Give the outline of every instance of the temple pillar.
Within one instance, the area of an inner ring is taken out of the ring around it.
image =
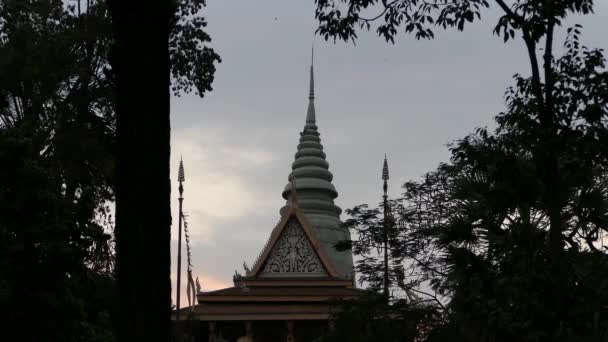
[[[330,319],[328,322],[328,327],[330,332],[333,332],[335,329],[335,321]]]
[[[216,326],[216,322],[208,322],[208,342],[215,342],[217,341]]]
[[[238,338],[237,341],[238,342],[253,342],[253,337],[252,322],[250,321],[245,321],[244,324],[245,331],[245,335]]]
[[[251,340],[253,340],[253,335],[252,322],[250,321],[246,321],[245,323],[245,327],[246,337],[247,337]]]
[[[294,331],[294,322],[292,321],[287,321],[287,328],[288,332],[287,335],[286,342],[295,342]]]

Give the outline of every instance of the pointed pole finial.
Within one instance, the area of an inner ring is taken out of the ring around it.
[[[389,178],[389,174],[387,158],[386,154],[385,154],[383,166],[382,173],[382,179],[384,180],[388,180]]]
[[[183,183],[185,180],[185,175],[182,157],[180,155],[180,162],[178,172],[178,180],[179,184],[178,191],[179,189],[180,198],[182,198],[184,188],[183,187]]]
[[[384,163],[383,161],[382,175],[383,185],[384,197],[383,195],[385,202],[387,198],[387,188],[388,190],[387,180],[389,179],[389,175],[388,164],[386,154],[385,153]]]
[[[183,161],[180,155],[180,162],[178,172],[178,181],[180,182],[184,182],[185,180],[185,174],[184,170]]]

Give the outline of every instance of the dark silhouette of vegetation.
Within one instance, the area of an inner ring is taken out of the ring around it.
[[[170,108],[169,18],[172,13],[169,0],[151,3],[115,1],[110,3],[114,28],[115,46],[113,64],[116,77],[117,115],[117,140],[121,150],[117,150],[116,193],[117,282],[120,313],[118,325],[118,341],[170,340],[170,274],[170,227],[171,223],[170,202]]]
[[[320,24],[318,32],[327,39],[355,40],[357,29],[369,29],[375,24],[379,35],[391,43],[400,32],[415,34],[416,39],[432,39],[435,29],[464,29],[466,23],[480,20],[484,9],[495,7],[503,13],[493,31],[506,42],[520,37],[527,49],[531,71],[531,77],[515,75],[515,85],[506,92],[507,111],[495,117],[499,127],[492,134],[483,128],[453,144],[451,162],[426,175],[423,181],[406,183],[400,218],[400,249],[393,250],[395,258],[403,257],[403,265],[414,265],[424,274],[423,283],[412,283],[432,290],[445,319],[443,326],[456,327],[469,341],[571,341],[604,339],[608,333],[606,286],[606,249],[603,244],[608,222],[608,191],[606,187],[608,99],[608,83],[602,51],[585,48],[579,41],[581,27],[577,25],[568,29],[562,57],[556,58],[554,34],[568,14],[590,14],[594,8],[592,0],[544,1],[519,0],[508,2],[501,0],[426,1],[408,0],[385,1],[369,0],[318,0],[316,16]],[[378,15],[363,16],[376,10]]]
[[[384,203],[377,208],[369,209],[367,205],[361,205],[345,211],[351,218],[342,223],[344,227],[350,230],[357,239],[350,241],[342,241],[335,247],[340,250],[350,250],[361,258],[357,259],[355,270],[358,275],[358,281],[374,292],[382,292],[386,297],[385,288],[389,288],[399,281],[398,277],[403,271],[403,266],[400,261],[393,258],[393,251],[397,230],[394,226],[392,220],[388,221],[384,211]],[[392,200],[389,205],[393,207],[399,204]],[[387,261],[383,260],[386,251]]]
[[[333,341],[372,342],[381,341],[412,341],[419,335],[418,331],[422,329],[421,324],[432,319],[432,312],[423,306],[414,307],[403,301],[398,301],[388,305],[383,295],[371,293],[355,301],[349,300],[333,303],[333,307],[340,308],[333,315],[332,328],[318,340],[322,342]]]
[[[0,5],[0,151],[0,263],[0,297],[5,338],[15,336],[24,341],[107,341],[113,338],[111,319],[111,300],[114,290],[113,274],[112,217],[108,204],[113,198],[113,151],[115,147],[111,82],[105,73],[103,61],[106,57],[109,41],[102,28],[103,7],[93,5],[86,19],[65,8],[61,1],[3,1]]]
[[[466,341],[602,341],[608,337],[608,248],[606,239],[608,227],[608,150],[605,143],[608,133],[608,73],[600,50],[591,50],[581,46],[573,29],[567,41],[565,55],[554,62],[556,85],[556,104],[561,123],[556,142],[563,185],[559,192],[566,204],[561,212],[564,227],[561,234],[563,264],[559,265],[560,276],[555,274],[550,238],[550,218],[544,198],[544,175],[536,166],[533,153],[543,145],[537,132],[542,129],[528,107],[533,103],[529,78],[515,76],[516,85],[506,90],[507,111],[496,116],[498,127],[493,133],[482,128],[451,145],[451,161],[426,174],[421,181],[412,181],[405,184],[403,197],[391,203],[395,224],[390,245],[392,287],[400,307],[416,310],[422,305],[430,313],[421,325],[429,329],[428,341],[460,338]],[[362,256],[357,266],[361,281],[369,282],[371,290],[379,291],[383,275],[381,255],[375,249],[381,225],[380,209],[363,206],[346,211],[352,217],[344,223],[359,239],[351,242],[354,254]],[[337,314],[337,320],[351,319],[352,315]],[[358,314],[376,313],[363,307]],[[560,300],[555,299],[556,288],[560,289]]]
[[[108,230],[104,229],[103,220],[109,218],[107,207],[99,203],[94,190],[86,186],[72,196],[67,195],[64,164],[53,155],[40,153],[43,142],[40,134],[33,134],[29,128],[0,129],[0,198],[3,202],[0,206],[0,296],[5,337],[16,336],[25,341],[74,341],[79,340],[106,341],[112,338],[110,315],[111,307],[107,301],[113,296],[113,277],[112,273],[113,255]],[[31,319],[34,311],[45,312],[37,319]]]
[[[117,269],[119,308],[118,341],[149,340],[170,340],[170,274],[170,229],[171,223],[170,200],[170,84],[173,76],[173,90],[189,92],[195,87],[199,96],[210,90],[215,69],[213,64],[220,59],[214,51],[203,46],[211,39],[203,30],[206,23],[200,12],[205,4],[204,0],[162,1],[151,3],[144,1],[127,2],[112,0],[110,4],[115,40],[112,63],[116,77],[117,141],[120,148],[117,152],[116,183],[116,213]]]
[[[116,102],[129,91],[135,96],[148,90],[146,82],[157,69],[151,68],[138,84],[117,96],[117,65],[121,60],[120,50],[115,50],[111,15],[106,0],[72,1],[33,1],[8,0],[0,2],[0,148],[0,298],[5,336],[17,336],[24,341],[114,341],[113,324],[142,310],[144,300],[154,302],[163,307],[164,320],[158,329],[169,326],[169,281],[168,258],[169,238],[168,233],[169,215],[153,224],[158,227],[163,223],[166,238],[161,249],[151,250],[130,280],[138,282],[139,287],[160,286],[165,290],[151,297],[144,291],[134,307],[122,306],[118,312],[114,307],[115,287],[112,201],[116,199],[116,185],[115,169],[117,152],[134,153],[127,157],[140,166],[150,165],[134,157],[148,151],[146,157],[168,158],[168,138],[164,140],[141,126],[137,136],[119,140],[125,145],[117,145]],[[170,28],[167,44],[170,83],[173,93],[195,92],[201,97],[210,89],[219,56],[207,46],[210,39],[204,30],[207,23],[200,14],[204,1],[167,1],[164,14]],[[146,103],[154,99],[149,95],[129,115],[133,120],[150,121],[151,128],[162,107],[146,107]],[[154,272],[164,274],[159,286],[151,272],[142,276],[143,267],[155,258],[155,252],[163,259]],[[147,173],[133,166],[138,173],[129,183],[135,193],[147,179]],[[164,181],[146,184],[151,193],[156,189],[168,191],[168,173]],[[132,213],[140,210],[140,222],[129,229],[148,227],[143,220],[150,212],[150,208],[142,215],[141,205],[132,208]],[[149,140],[136,152],[129,143],[147,136]],[[152,29],[139,27],[140,40],[151,39]],[[143,67],[155,57],[143,56],[134,71]],[[157,125],[167,125],[158,131],[168,134],[168,117]],[[130,248],[134,256],[143,251],[136,246]],[[144,170],[158,175],[159,166]],[[168,194],[166,208],[158,213],[168,215]],[[152,5],[142,2],[141,9]],[[159,146],[155,152],[150,150],[155,144]]]

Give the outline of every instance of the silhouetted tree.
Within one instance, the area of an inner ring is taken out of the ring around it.
[[[322,342],[337,341],[370,342],[378,341],[395,342],[417,341],[424,324],[433,318],[433,310],[423,305],[411,305],[402,301],[398,301],[388,304],[383,296],[376,293],[371,293],[360,297],[356,300],[349,300],[333,303],[334,307],[339,308],[332,313],[332,328],[318,340]]]
[[[417,226],[420,236],[432,237],[438,256],[436,260],[448,270],[447,277],[432,277],[436,290],[450,297],[450,306],[461,330],[474,341],[598,340],[606,337],[608,298],[605,294],[608,283],[601,280],[607,276],[608,264],[607,250],[603,246],[608,223],[608,185],[607,181],[608,151],[603,143],[608,136],[608,77],[601,52],[579,46],[576,30],[572,30],[566,45],[567,53],[555,62],[555,114],[559,119],[559,132],[552,141],[560,169],[560,184],[559,195],[564,204],[560,212],[563,227],[559,237],[563,247],[560,264],[556,266],[551,233],[551,217],[547,208],[545,174],[535,159],[535,152],[546,146],[540,133],[544,128],[533,111],[534,97],[531,78],[516,76],[516,86],[507,90],[508,111],[497,116],[498,127],[493,134],[481,129],[452,146],[452,163],[441,167],[424,182],[408,184],[406,196],[429,221],[421,220]]]
[[[40,141],[19,129],[0,130],[0,200],[0,304],[3,309],[1,316],[4,323],[3,337],[18,336],[21,341],[108,341],[112,339],[110,316],[113,291],[113,278],[112,271],[113,255],[110,244],[110,235],[105,229],[101,216],[108,218],[107,209],[98,205],[93,191],[87,188],[72,198],[66,194],[61,162],[40,153]],[[32,319],[32,309],[46,313],[37,319]]]
[[[608,150],[605,143],[608,137],[608,73],[601,50],[588,49],[578,42],[578,29],[572,28],[565,44],[566,53],[554,62],[555,78],[555,114],[559,119],[559,133],[552,141],[560,167],[560,195],[565,204],[561,211],[563,226],[561,236],[563,264],[559,265],[560,276],[556,278],[552,247],[550,217],[545,199],[545,173],[537,167],[535,152],[545,146],[540,133],[544,128],[536,115],[532,79],[515,75],[515,85],[506,91],[507,110],[496,117],[498,127],[492,133],[483,128],[451,145],[452,161],[425,175],[422,181],[405,183],[405,194],[393,211],[397,223],[391,253],[394,260],[412,268],[413,272],[405,272],[406,280],[397,284],[405,290],[413,291],[425,298],[436,298],[429,340],[441,339],[456,334],[469,341],[561,341],[604,340],[608,335],[608,249],[605,245],[608,228]],[[374,210],[364,211],[358,209],[346,212],[363,225],[356,230],[374,229]],[[561,298],[555,299],[556,287]]]
[[[548,253],[543,256],[550,261],[546,266],[552,270],[545,275],[553,285],[545,288],[545,294],[553,300],[544,302],[547,311],[556,313],[552,321],[552,335],[544,337],[558,341],[564,323],[570,310],[564,303],[569,291],[568,284],[569,267],[566,258],[570,246],[565,245],[571,229],[568,213],[571,190],[589,181],[590,175],[583,177],[583,172],[591,172],[590,166],[585,164],[575,172],[567,159],[574,156],[562,152],[582,140],[591,139],[593,143],[585,145],[595,152],[585,151],[584,155],[597,155],[597,149],[592,144],[601,144],[604,137],[593,123],[604,115],[603,100],[606,94],[598,95],[596,74],[604,65],[599,53],[586,50],[568,51],[566,57],[556,64],[554,53],[554,34],[564,18],[571,14],[587,14],[593,11],[593,0],[569,0],[565,1],[547,0],[519,0],[508,2],[501,0],[453,0],[429,1],[407,0],[386,1],[372,0],[317,0],[316,16],[320,24],[318,31],[327,39],[331,37],[346,40],[355,39],[357,28],[368,29],[378,21],[377,33],[391,43],[399,32],[412,33],[419,39],[429,39],[434,37],[434,29],[455,28],[462,31],[466,23],[481,19],[482,10],[496,6],[502,13],[493,31],[506,41],[520,36],[526,46],[531,69],[531,78],[517,77],[518,86],[507,94],[511,115],[499,117],[499,122],[504,121],[505,131],[520,132],[515,141],[528,138],[535,148],[526,150],[538,181],[534,189],[539,210],[546,216],[547,233],[546,244]],[[577,26],[568,30],[571,36],[566,49],[578,49],[579,44],[577,39],[581,29]],[[572,128],[578,120],[583,120],[592,126],[593,135],[584,129]],[[590,79],[573,81],[577,77],[571,74],[573,68]],[[587,59],[583,70],[575,67],[582,59]],[[378,12],[368,17],[363,15],[374,11]],[[568,63],[568,55],[575,60]],[[573,173],[583,178],[574,178]],[[573,134],[567,140],[568,132]]]
[[[119,148],[117,156],[116,209],[117,270],[120,317],[118,324],[118,341],[155,340],[167,342],[170,338],[170,201],[169,163],[170,151],[170,105],[169,22],[173,11],[170,0],[153,2],[119,1],[111,3],[116,45],[113,63],[117,86],[117,139]]]
[[[440,302],[421,287],[421,283],[427,279],[424,272],[420,271],[420,264],[404,260],[403,256],[404,250],[411,250],[410,243],[420,244],[421,240],[409,233],[403,224],[407,223],[405,209],[402,205],[402,200],[392,200],[370,209],[366,204],[345,210],[349,218],[343,223],[343,227],[349,229],[354,239],[350,241],[341,241],[335,246],[339,250],[351,249],[357,261],[355,268],[360,285],[364,286],[368,292],[357,299],[333,303],[335,309],[332,314],[333,328],[323,336],[322,341],[422,341],[426,327],[437,326],[446,322],[441,308],[437,307]],[[422,257],[422,253],[417,249],[416,257]],[[398,213],[397,218],[391,213]]]
[[[113,248],[111,242],[112,218],[108,202],[112,200],[114,127],[110,81],[105,77],[102,62],[109,40],[103,31],[91,32],[103,15],[103,7],[92,6],[86,19],[78,16],[60,1],[8,1],[0,2],[0,142],[0,296],[4,336],[16,336],[25,341],[74,341],[78,340],[107,341],[112,339],[110,316],[113,291]],[[45,313],[32,320],[32,309]]]
[[[113,221],[110,208],[114,198],[116,138],[116,104],[114,71],[110,61],[112,42],[112,23],[106,0],[72,1],[32,1],[9,0],[0,2],[0,142],[0,211],[0,239],[2,259],[0,263],[0,299],[7,328],[6,335],[34,341],[113,340],[109,319],[114,293],[114,256],[111,232]],[[205,91],[210,91],[218,55],[206,45],[211,39],[204,31],[206,22],[199,12],[205,3],[201,1],[175,1],[171,13],[170,53],[172,88],[175,94],[195,91],[201,98]],[[46,312],[31,321],[32,308]]]
[[[343,241],[337,244],[336,248],[340,250],[350,249],[357,258],[355,270],[358,275],[359,284],[366,286],[371,291],[384,294],[385,284],[389,289],[400,281],[404,272],[403,265],[400,261],[393,258],[393,244],[397,242],[395,234],[398,230],[394,227],[395,222],[384,214],[384,208],[370,208],[364,204],[345,211],[349,218],[343,223],[343,227],[350,230],[355,239],[351,241]],[[395,210],[399,203],[391,200],[388,205]],[[387,262],[383,259],[386,250]]]
[[[326,39],[332,37],[347,40],[356,38],[356,26],[369,29],[374,21],[381,21],[377,29],[378,34],[388,41],[394,42],[394,38],[399,32],[414,33],[417,39],[430,39],[434,37],[433,29],[456,28],[463,31],[465,23],[481,19],[482,10],[490,7],[490,3],[499,8],[503,13],[494,29],[494,33],[503,37],[505,42],[515,38],[516,32],[520,35],[526,46],[532,73],[530,81],[530,93],[533,97],[534,107],[527,108],[534,111],[539,123],[544,129],[537,131],[544,145],[534,152],[536,167],[544,173],[544,199],[550,219],[551,245],[556,275],[558,273],[563,247],[561,236],[563,228],[561,212],[565,204],[559,192],[562,187],[556,148],[552,144],[559,130],[559,119],[555,114],[555,72],[553,68],[554,31],[568,14],[587,14],[593,10],[593,0],[570,0],[566,1],[544,0],[516,0],[509,4],[503,0],[496,0],[492,2],[485,0],[439,0],[429,1],[407,0],[386,1],[374,0],[317,0],[316,16],[321,24],[318,30]],[[376,9],[379,13],[368,18],[361,14],[362,11]],[[543,57],[542,64],[537,57],[542,52]]]
[[[206,24],[200,13],[205,1],[165,1],[151,2],[144,1],[110,1],[114,31],[115,47],[112,64],[116,75],[117,91],[117,138],[118,142],[116,196],[117,271],[120,314],[118,336],[120,341],[147,340],[169,340],[170,330],[170,179],[169,175],[170,139],[170,76],[174,78],[174,91],[190,91],[194,85],[200,96],[210,88],[213,72],[213,62],[219,59],[212,50],[204,49],[202,45],[210,39],[202,29]]]

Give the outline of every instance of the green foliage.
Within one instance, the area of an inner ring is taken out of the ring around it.
[[[112,66],[112,24],[106,0],[74,1],[53,0],[45,1],[6,0],[0,2],[0,137],[0,301],[6,336],[17,336],[26,341],[109,341],[114,340],[111,321],[114,301],[114,260],[112,203],[114,199],[116,139],[115,96],[115,77]],[[201,14],[204,0],[176,0],[170,38],[171,74],[174,94],[195,91],[201,98],[211,87],[216,64],[220,58],[208,45],[210,38],[204,30],[206,23]]]
[[[538,150],[546,146],[540,137],[544,128],[535,107],[531,79],[515,75],[515,86],[508,89],[506,96],[508,110],[496,116],[498,127],[493,133],[480,129],[451,145],[452,161],[425,175],[422,181],[405,183],[405,195],[393,207],[396,221],[391,250],[392,259],[411,269],[397,285],[406,293],[413,291],[424,299],[435,299],[433,307],[438,313],[427,324],[432,330],[427,340],[440,339],[447,330],[459,334],[466,341],[586,341],[608,339],[608,248],[605,244],[608,236],[608,151],[605,144],[608,131],[608,77],[601,51],[588,49],[577,44],[577,39],[572,36],[566,41],[566,54],[554,62],[555,76],[554,99],[560,127],[552,142],[557,150],[560,189],[548,189],[537,160]],[[552,246],[548,194],[556,194],[564,204],[560,210],[563,224],[559,237],[562,248],[557,266]],[[360,206],[346,212],[353,217],[346,222],[358,222],[356,233],[368,229],[372,234],[377,228],[377,210]],[[364,255],[368,250],[356,246],[353,250]],[[361,272],[372,271],[377,259]],[[403,296],[407,303],[413,302],[409,296]]]
[[[424,177],[422,181],[407,183],[401,210],[396,213],[399,224],[391,256],[418,271],[413,273],[421,282],[403,282],[427,288],[446,319],[433,327],[432,332],[458,331],[467,341],[565,341],[604,340],[608,332],[606,282],[607,249],[604,245],[608,226],[607,144],[608,138],[608,76],[602,50],[587,49],[579,43],[580,25],[569,29],[562,58],[555,57],[554,33],[568,15],[592,13],[594,1],[590,0],[540,1],[527,0],[503,1],[451,0],[429,1],[407,0],[386,1],[370,0],[317,0],[318,32],[327,39],[355,40],[359,29],[368,29],[377,22],[377,34],[392,43],[399,32],[412,33],[419,39],[433,39],[435,29],[463,29],[466,23],[481,19],[483,10],[495,5],[502,13],[493,31],[506,42],[520,36],[526,46],[532,76],[515,75],[515,85],[506,91],[507,110],[496,117],[498,128],[492,133],[483,128],[451,145],[452,159]],[[374,12],[378,15],[367,18],[361,14]]]
[[[515,38],[515,32],[524,28],[530,33],[530,40],[537,42],[547,31],[547,17],[555,18],[555,24],[559,24],[568,14],[587,14],[593,11],[593,0],[543,1],[517,0],[509,4],[503,0],[490,1],[486,0],[397,0],[393,1],[379,0],[317,0],[316,18],[319,22],[318,32],[326,39],[332,38],[346,41],[357,39],[357,29],[370,29],[373,23],[377,23],[376,32],[388,42],[394,42],[395,37],[401,32],[414,35],[418,39],[434,39],[436,29],[448,29],[455,28],[460,31],[464,30],[465,25],[481,19],[483,11],[488,9],[491,5],[499,7],[505,14],[499,18],[493,32],[507,41]]]
[[[422,322],[432,319],[433,312],[424,307],[411,306],[403,302],[399,302],[388,305],[383,297],[373,293],[370,293],[356,300],[347,300],[334,303],[334,307],[340,309],[332,313],[333,327],[326,335],[319,339],[320,342],[339,341],[365,342],[386,341],[413,341],[420,336]]]
[[[189,94],[195,87],[197,96],[203,97],[204,93],[212,90],[211,85],[214,79],[215,69],[215,63],[221,62],[219,55],[207,45],[212,39],[205,30],[207,23],[201,13],[207,1],[203,0],[174,0],[176,9],[174,14],[169,42],[171,65],[172,87],[175,95],[185,92]]]
[[[367,285],[372,291],[381,291],[384,284],[383,274],[387,271],[381,257],[384,252],[384,233],[385,227],[381,212],[378,208],[368,209],[366,205],[361,205],[345,211],[351,217],[343,223],[343,227],[349,229],[357,239],[352,241],[347,241],[341,242],[335,247],[342,249],[349,247],[355,256],[360,256],[356,263],[355,271],[358,273],[358,283]]]
[[[548,189],[544,180],[543,164],[537,161],[538,150],[546,146],[540,137],[543,130],[538,113],[533,110],[534,97],[531,93],[531,79],[515,76],[517,87],[507,90],[508,111],[497,116],[499,126],[493,135],[482,129],[452,146],[452,163],[441,168],[436,175],[444,185],[445,204],[439,203],[433,210],[442,210],[443,218],[441,224],[419,224],[420,233],[435,237],[445,264],[449,272],[448,277],[436,279],[435,286],[451,296],[450,308],[458,314],[458,322],[473,340],[491,339],[508,341],[516,338],[523,341],[549,340],[576,341],[605,336],[608,323],[605,317],[608,306],[605,281],[608,257],[604,242],[608,228],[608,184],[606,176],[608,157],[604,143],[608,129],[608,77],[600,51],[577,46],[575,38],[570,38],[565,45],[573,46],[555,63],[556,77],[554,93],[558,130],[551,143],[556,152],[560,188]],[[558,196],[562,205],[560,212],[562,224],[558,239],[564,251],[556,255],[552,245],[549,196]],[[408,192],[426,191],[414,183],[409,183]],[[588,111],[596,113],[590,119]],[[556,257],[561,261],[556,266]]]
[[[107,298],[94,299],[112,290],[113,284],[110,266],[112,256],[108,247],[110,237],[99,224],[91,218],[93,208],[98,207],[93,197],[83,192],[76,201],[65,195],[65,186],[59,170],[59,163],[41,156],[34,142],[17,129],[0,131],[0,163],[5,166],[0,172],[0,198],[2,202],[0,209],[0,302],[3,309],[3,320],[6,324],[5,336],[19,336],[22,341],[87,341],[91,340],[108,341],[112,339],[111,326],[109,318],[111,308]],[[33,312],[45,313],[36,319],[32,319]],[[104,207],[99,207],[93,211],[104,211]]]
[[[336,245],[336,249],[351,249],[354,255],[358,256],[355,269],[358,275],[358,280],[360,284],[375,292],[381,292],[387,280],[389,290],[388,297],[391,298],[391,290],[407,288],[406,295],[413,302],[417,302],[417,296],[409,290],[418,286],[411,284],[405,285],[405,274],[413,270],[408,265],[404,265],[403,260],[404,236],[400,233],[404,232],[403,220],[394,221],[391,212],[403,211],[400,202],[391,200],[387,202],[386,215],[384,209],[374,208],[370,209],[367,205],[361,205],[345,211],[351,217],[343,223],[343,227],[350,230],[355,239],[351,241],[342,241]],[[385,264],[384,256],[385,251],[387,259]],[[420,279],[414,281],[418,283]]]

